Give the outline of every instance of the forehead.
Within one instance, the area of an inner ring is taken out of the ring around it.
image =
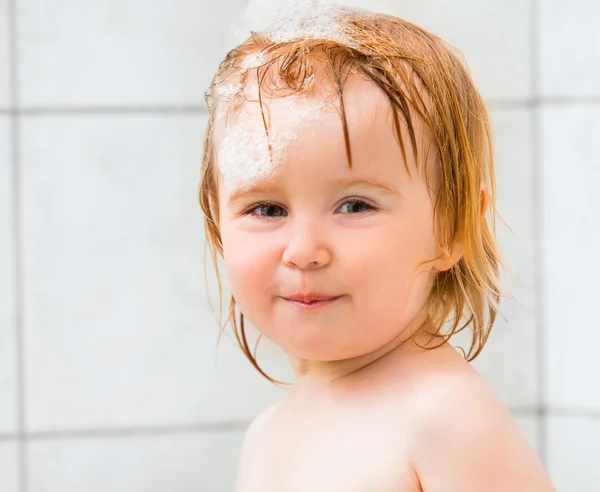
[[[347,151],[339,97],[333,84],[317,83],[309,93],[284,97],[262,98],[262,109],[259,101],[257,84],[249,83],[245,89],[248,100],[233,110],[225,101],[217,110],[214,129],[214,142],[217,164],[226,182],[234,179],[248,184],[275,173],[290,164],[318,160],[340,171],[348,169]],[[353,169],[359,171],[369,166],[371,171],[377,172],[378,163],[385,161],[395,162],[399,169],[405,167],[399,145],[394,135],[392,112],[389,100],[382,90],[373,82],[354,75],[346,81],[343,92],[343,107],[346,119]],[[417,169],[405,124],[401,123],[408,167]],[[417,125],[417,117],[413,115],[418,144],[422,136],[422,125]]]
[[[217,90],[217,99],[215,137],[220,137],[229,128],[234,127],[241,121],[250,126],[260,125],[264,130],[264,124],[262,120],[261,99],[267,125],[273,117],[273,124],[280,126],[288,120],[294,121],[294,117],[302,113],[302,121],[311,116],[340,116],[340,106],[339,95],[336,88],[331,81],[327,80],[324,72],[321,68],[311,78],[311,87],[306,92],[284,96],[271,97],[265,94],[264,89],[259,93],[256,77],[249,76],[244,85],[234,78],[222,83]],[[355,74],[345,82],[343,90],[343,101],[346,113],[359,111],[363,116],[374,118],[382,112],[387,115],[391,106],[384,93],[375,83]]]

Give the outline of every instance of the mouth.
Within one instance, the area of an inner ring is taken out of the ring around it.
[[[304,309],[316,309],[333,303],[344,296],[342,295],[334,296],[330,295],[313,293],[308,293],[304,294],[295,294],[291,296],[281,296],[281,299],[297,307]]]

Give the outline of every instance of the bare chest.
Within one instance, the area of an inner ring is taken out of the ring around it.
[[[356,426],[338,425],[321,425],[305,426],[295,429],[272,428],[264,432],[263,436],[244,450],[238,478],[237,492],[391,492],[410,492],[419,490],[410,468],[409,461],[402,443],[388,435],[376,426],[360,426],[357,422]]]

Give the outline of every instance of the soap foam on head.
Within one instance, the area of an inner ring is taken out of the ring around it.
[[[231,40],[233,45],[239,44],[249,35],[250,31],[260,33],[275,42],[286,41],[302,37],[334,40],[350,46],[355,47],[354,43],[343,34],[338,21],[345,16],[358,11],[364,16],[368,11],[354,7],[342,6],[328,3],[322,0],[249,0],[241,19],[233,26]]]
[[[252,129],[247,126],[244,118],[238,118],[232,125],[227,125],[217,153],[218,166],[227,188],[246,186],[257,180],[269,177],[283,160],[286,146],[297,137],[297,129],[315,120],[320,113],[331,110],[332,106],[328,100],[317,105],[297,104],[300,96],[293,94],[277,99],[288,106],[286,113],[285,131],[280,130],[281,121],[269,126],[268,134],[265,130],[260,115],[256,116],[260,122]],[[326,3],[321,0],[292,1],[288,0],[250,0],[243,16],[243,25],[237,29],[242,32],[244,40],[251,31],[261,34],[274,42],[283,42],[302,37],[307,38],[330,39],[346,45],[354,47],[353,43],[343,34],[339,24],[339,19],[359,9],[340,8]],[[217,84],[216,94],[225,105],[220,115],[226,121],[228,110],[241,103],[244,97],[244,87],[241,83]],[[262,66],[266,59],[262,52],[247,55],[242,62],[242,73]],[[305,83],[311,84],[315,81],[309,77]],[[268,111],[265,106],[265,118]]]
[[[242,62],[242,68],[244,69],[257,68],[263,65],[265,61],[265,55],[261,52],[256,52],[258,53],[253,53],[246,56]]]
[[[326,101],[316,104],[298,103],[303,96],[293,95],[277,99],[278,103],[284,105],[285,122],[277,122],[270,126],[269,135],[264,129],[260,115],[253,116],[256,118],[254,128],[249,128],[247,117],[242,116],[232,125],[225,129],[224,136],[220,143],[217,158],[218,167],[223,178],[224,186],[228,189],[246,187],[258,180],[272,176],[277,166],[283,162],[286,157],[286,149],[289,144],[298,139],[297,130],[301,127],[309,125],[317,119],[319,115],[328,110]],[[280,128],[281,123],[285,124],[285,129]]]
[[[243,86],[240,82],[236,82],[238,83],[215,84],[215,91],[220,101],[228,102],[232,102],[243,95]]]
[[[275,42],[285,41],[301,37],[312,38],[322,38],[334,40],[347,44],[351,44],[350,40],[342,34],[338,21],[342,14],[341,10],[320,0],[288,1],[256,0],[250,0],[246,12],[247,19],[253,30],[266,36]]]

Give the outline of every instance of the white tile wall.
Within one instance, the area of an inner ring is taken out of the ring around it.
[[[57,439],[29,442],[27,457],[30,492],[165,492],[169,491],[186,492],[230,492],[234,490],[235,478],[243,435],[240,430],[169,435],[96,437],[70,439]]]
[[[600,360],[597,355],[597,347],[600,342],[600,323],[594,309],[598,305],[600,264],[597,260],[600,240],[600,195],[598,191],[600,180],[600,157],[597,150],[598,137],[600,133],[600,109],[598,105],[575,104],[566,106],[547,106],[542,112],[542,135],[544,148],[543,189],[544,264],[546,279],[545,297],[547,332],[547,357],[548,401],[551,406],[600,410],[600,394],[597,377],[600,372]]]
[[[227,337],[216,352],[217,326],[207,305],[204,284],[202,224],[196,196],[204,123],[200,115],[145,113],[112,115],[96,113],[73,115],[22,116],[21,167],[24,246],[24,320],[26,431],[106,429],[114,436],[35,438],[27,442],[28,478],[31,492],[82,490],[184,490],[231,491],[243,431],[157,433],[152,427],[228,421],[246,422],[282,393],[262,380]],[[550,105],[547,98],[597,98],[600,94],[599,4],[593,0],[542,0],[534,12],[532,3],[515,0],[421,0],[338,0],[403,17],[441,35],[463,52],[481,91],[488,100],[524,101],[541,96],[541,183],[532,168],[532,114],[525,104],[491,112],[497,138],[499,209],[519,238],[498,223],[500,247],[522,283],[505,280],[518,302],[504,305],[510,322],[499,320],[476,366],[514,413],[517,424],[534,447],[547,441],[548,467],[559,491],[597,491],[600,478],[594,461],[599,452],[600,420],[582,416],[600,409],[600,396],[594,376],[600,372],[596,350],[600,331],[593,310],[599,289],[597,261],[600,164],[595,146],[600,134],[600,110],[597,104]],[[178,106],[201,105],[210,78],[230,43],[229,21],[240,13],[247,0],[215,3],[180,0],[83,2],[19,0],[17,34],[21,108]],[[14,318],[11,170],[7,115],[0,119],[0,434],[16,432],[16,402]],[[544,321],[545,402],[551,414],[540,436],[535,410],[538,400],[535,323],[540,315]],[[8,0],[0,0],[0,110],[9,107],[9,45]],[[0,491],[17,492],[18,481],[17,443],[0,439]],[[543,286],[534,286],[536,229],[533,200],[535,185],[542,187]],[[277,348],[263,340],[258,356],[270,373],[288,382],[292,376]],[[539,63],[541,95],[533,93],[532,73]],[[544,293],[543,304],[535,306],[537,288]],[[531,27],[538,24],[540,36],[533,41]],[[119,435],[123,426],[134,430]]]
[[[600,419],[588,417],[549,416],[547,424],[548,454],[548,462],[547,467],[557,491],[562,492],[597,492],[600,482],[600,469],[598,465],[598,457],[600,453]]]
[[[557,0],[541,0],[540,5],[540,47],[541,89],[543,97],[573,97],[600,96],[600,32],[598,25],[600,10],[598,2],[594,0],[575,0],[568,2]]]
[[[8,0],[0,0],[0,109],[10,107],[9,96],[10,71],[9,42],[9,37],[10,33],[9,28],[9,19]]]
[[[516,300],[503,300],[501,308],[507,320],[498,317],[487,343],[479,357],[472,364],[492,385],[505,404],[513,408],[534,408],[538,404],[537,371],[536,311],[534,301],[534,275],[535,269],[534,246],[534,206],[532,190],[534,185],[533,169],[532,114],[530,109],[495,109],[490,112],[493,133],[496,149],[497,206],[508,227],[499,219],[497,224],[499,245],[504,259],[517,278],[507,275],[502,278],[506,289]]]
[[[22,159],[25,283],[25,321],[27,430],[35,430],[158,425],[251,419],[265,404],[279,397],[280,391],[259,377],[237,349],[224,338],[217,357],[216,347],[217,325],[209,309],[204,289],[202,220],[197,195],[204,118],[192,115],[151,115],[89,116],[61,116],[25,117],[22,122]]]
[[[21,70],[20,104],[24,107],[53,106],[58,107],[113,105],[127,106],[200,104],[213,72],[224,54],[230,21],[245,3],[245,0],[231,0],[217,4],[184,0],[156,0],[149,4],[143,0],[84,2],[61,0],[48,3],[35,0],[20,0],[19,5],[19,58]]]
[[[353,5],[398,16],[421,26],[439,35],[463,52],[475,79],[479,89],[486,98],[499,99],[523,100],[532,96],[531,81],[532,76],[531,55],[531,2],[516,0],[488,0],[484,2],[476,0],[457,0],[450,2],[443,0],[334,0],[334,3]]]
[[[0,396],[0,433],[15,433],[17,428],[17,391],[16,368],[15,298],[13,217],[13,195],[12,148],[9,132],[9,121],[7,117],[0,115]]]
[[[9,440],[11,441],[0,441],[0,490],[3,492],[19,492],[19,479],[18,456],[18,443],[15,441]]]

